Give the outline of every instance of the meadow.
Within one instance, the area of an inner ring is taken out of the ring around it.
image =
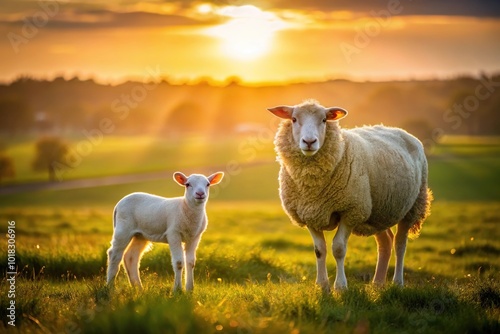
[[[130,288],[123,270],[119,273],[117,289],[111,292],[105,285],[106,253],[112,233],[111,215],[114,204],[123,196],[132,191],[146,191],[165,196],[180,196],[183,190],[169,178],[78,189],[50,190],[0,195],[0,219],[2,231],[6,230],[8,221],[16,221],[16,327],[8,326],[9,287],[4,268],[0,288],[0,331],[43,333],[61,332],[82,333],[126,333],[139,331],[143,333],[331,333],[498,333],[500,329],[500,174],[500,141],[496,139],[447,138],[430,153],[430,184],[435,196],[432,214],[425,223],[420,238],[409,242],[405,264],[405,288],[388,285],[377,289],[370,284],[376,262],[376,246],[373,238],[351,237],[346,262],[346,272],[350,286],[347,291],[324,294],[314,284],[316,271],[312,241],[307,231],[291,225],[278,202],[277,170],[271,140],[223,140],[209,144],[195,138],[173,144],[158,138],[109,137],[84,159],[78,168],[67,175],[69,179],[100,177],[109,175],[179,170],[212,172],[216,169],[226,171],[226,181],[213,190],[208,205],[209,226],[200,244],[195,272],[195,289],[193,293],[172,294],[173,275],[168,246],[157,244],[142,259],[141,274],[145,290],[140,292]],[[19,167],[29,160],[30,143],[20,141],[8,148]],[[19,183],[40,180],[44,177],[25,169],[18,179]],[[7,238],[0,244],[0,267],[7,268]],[[336,268],[333,256],[329,255],[328,268],[332,284]],[[394,270],[392,258],[388,279]],[[334,232],[329,232],[326,237],[331,240]]]

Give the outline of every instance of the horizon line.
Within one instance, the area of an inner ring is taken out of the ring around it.
[[[119,86],[124,84],[141,82],[142,83],[166,83],[173,86],[189,86],[206,85],[214,87],[225,87],[233,85],[248,87],[285,86],[297,84],[308,84],[323,83],[335,81],[347,81],[357,83],[382,82],[414,82],[437,81],[446,81],[464,78],[478,79],[485,76],[494,77],[500,74],[500,69],[492,71],[485,71],[479,70],[472,72],[457,72],[453,74],[445,75],[433,74],[435,75],[429,75],[398,77],[381,77],[377,78],[368,76],[365,78],[361,78],[349,76],[330,76],[311,78],[306,77],[281,80],[273,80],[249,81],[239,76],[235,75],[228,76],[222,80],[207,76],[200,76],[193,78],[177,78],[165,76],[161,76],[155,80],[142,80],[135,76],[129,76],[114,80],[79,74],[75,74],[71,76],[60,74],[51,76],[47,75],[37,76],[33,74],[20,74],[11,79],[0,79],[0,85],[9,86],[17,82],[29,80],[40,82],[52,82],[62,79],[67,82],[76,80],[82,82],[89,81],[104,86]]]

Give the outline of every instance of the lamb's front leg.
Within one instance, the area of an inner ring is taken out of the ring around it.
[[[311,228],[308,228],[314,242],[314,248],[316,256],[317,269],[317,273],[316,284],[320,286],[323,290],[323,291],[329,293],[330,289],[326,265],[326,260],[327,252],[326,243],[323,231],[318,231]]]
[[[334,284],[335,290],[347,289],[347,281],[344,268],[344,262],[347,250],[347,242],[351,233],[352,229],[344,224],[346,223],[341,222],[333,240],[332,247],[332,251],[336,261],[337,268],[336,273],[336,278]]]
[[[184,249],[183,249],[181,237],[176,235],[177,236],[169,236],[168,240],[169,242],[171,256],[172,260],[172,264],[174,272],[174,289],[173,287],[174,292],[178,291],[182,291],[182,271],[185,265],[185,260]]]
[[[186,291],[192,291],[194,287],[194,269],[196,261],[196,252],[199,242],[201,238],[201,234],[191,241],[187,243],[185,248],[186,258]]]

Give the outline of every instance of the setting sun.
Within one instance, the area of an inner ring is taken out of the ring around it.
[[[208,34],[218,37],[221,41],[221,48],[223,53],[231,58],[239,60],[252,60],[264,55],[270,51],[272,47],[272,43],[275,31],[283,28],[285,24],[273,13],[265,12],[254,6],[247,5],[243,6],[228,6],[219,10],[218,14],[229,18],[228,22],[209,29],[207,30]]]

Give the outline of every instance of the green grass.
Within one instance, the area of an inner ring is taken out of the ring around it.
[[[70,152],[69,157],[74,165],[67,164],[71,167],[63,174],[63,180],[139,173],[157,171],[183,169],[204,166],[224,166],[230,161],[236,161],[242,164],[256,160],[274,160],[274,153],[270,139],[264,142],[243,137],[232,139],[207,140],[206,138],[190,137],[175,140],[161,137],[145,136],[107,136],[97,144],[92,144],[86,137],[69,139]],[[17,176],[11,180],[6,180],[10,183],[22,183],[47,180],[48,176],[47,172],[34,172],[31,167],[35,152],[35,146],[33,141],[29,139],[7,142],[6,154],[13,158]],[[85,147],[85,151],[79,151],[79,145]]]
[[[173,295],[171,290],[173,279],[168,246],[157,244],[143,258],[141,270],[145,291],[140,293],[129,287],[123,269],[119,275],[116,291],[108,291],[104,285],[106,253],[112,231],[109,213],[106,209],[63,209],[31,208],[2,210],[0,220],[16,219],[17,263],[21,271],[17,279],[18,330],[40,332],[42,327],[51,332],[75,330],[126,333],[133,329],[149,333],[163,332],[210,333],[219,331],[268,333],[299,330],[303,333],[349,332],[367,327],[374,333],[425,332],[496,332],[500,327],[500,281],[498,257],[500,253],[499,204],[436,203],[419,239],[410,242],[406,258],[406,288],[389,286],[376,290],[369,282],[374,270],[376,251],[373,238],[354,237],[350,239],[346,267],[350,290],[325,296],[315,286],[315,260],[309,233],[290,224],[278,204],[230,202],[218,201],[209,206],[209,227],[201,242],[195,274],[196,289],[192,294]],[[336,272],[333,257],[329,254],[328,267],[331,276]],[[0,293],[5,296],[8,288],[4,279],[0,285]],[[2,298],[2,313],[6,307],[7,298]],[[0,266],[5,269],[6,259],[2,257]],[[388,276],[394,272],[392,261]],[[331,240],[333,232],[326,235]]]
[[[500,189],[498,185],[500,181],[500,139],[496,137],[489,138],[447,137],[443,142],[434,149],[432,154],[429,159],[429,183],[434,192],[435,198],[439,200],[458,201],[500,201]]]
[[[207,145],[194,139],[176,145],[147,137],[136,140],[110,137],[106,139],[70,176],[81,178],[102,175],[211,166],[222,166],[226,173],[225,182],[213,188],[208,206],[209,226],[201,241],[195,273],[195,291],[190,294],[172,294],[173,275],[168,245],[156,244],[141,262],[141,274],[145,290],[138,292],[129,287],[123,270],[119,273],[116,291],[109,291],[105,286],[106,253],[112,233],[111,210],[120,198],[133,191],[144,191],[166,196],[180,196],[184,190],[169,179],[80,189],[41,191],[0,196],[0,231],[4,231],[8,220],[16,220],[16,262],[19,272],[16,282],[17,328],[11,328],[6,323],[8,285],[5,279],[6,256],[0,258],[3,278],[0,282],[0,331],[44,333],[50,332],[113,333],[278,333],[369,333],[498,333],[500,329],[500,208],[499,177],[500,145],[497,139],[446,138],[430,158],[430,185],[436,197],[430,218],[425,222],[420,238],[409,242],[405,262],[405,289],[389,285],[379,290],[370,284],[376,260],[375,238],[351,237],[346,262],[349,291],[324,295],[314,284],[316,272],[312,241],[307,231],[291,225],[278,200],[277,163],[273,162],[272,144],[268,142],[254,146],[252,152],[241,150],[242,141],[221,141]],[[20,140],[7,151],[16,153],[16,166],[29,157],[29,144]],[[26,175],[18,175],[17,182],[25,182],[42,177],[26,169]],[[329,253],[327,264],[332,284],[335,274],[335,261]],[[1,242],[0,253],[6,254],[7,242]],[[253,165],[245,164],[261,160],[269,162]],[[388,278],[392,275],[394,268],[392,258]],[[335,232],[327,232],[329,244]],[[237,168],[227,165],[232,159]]]

